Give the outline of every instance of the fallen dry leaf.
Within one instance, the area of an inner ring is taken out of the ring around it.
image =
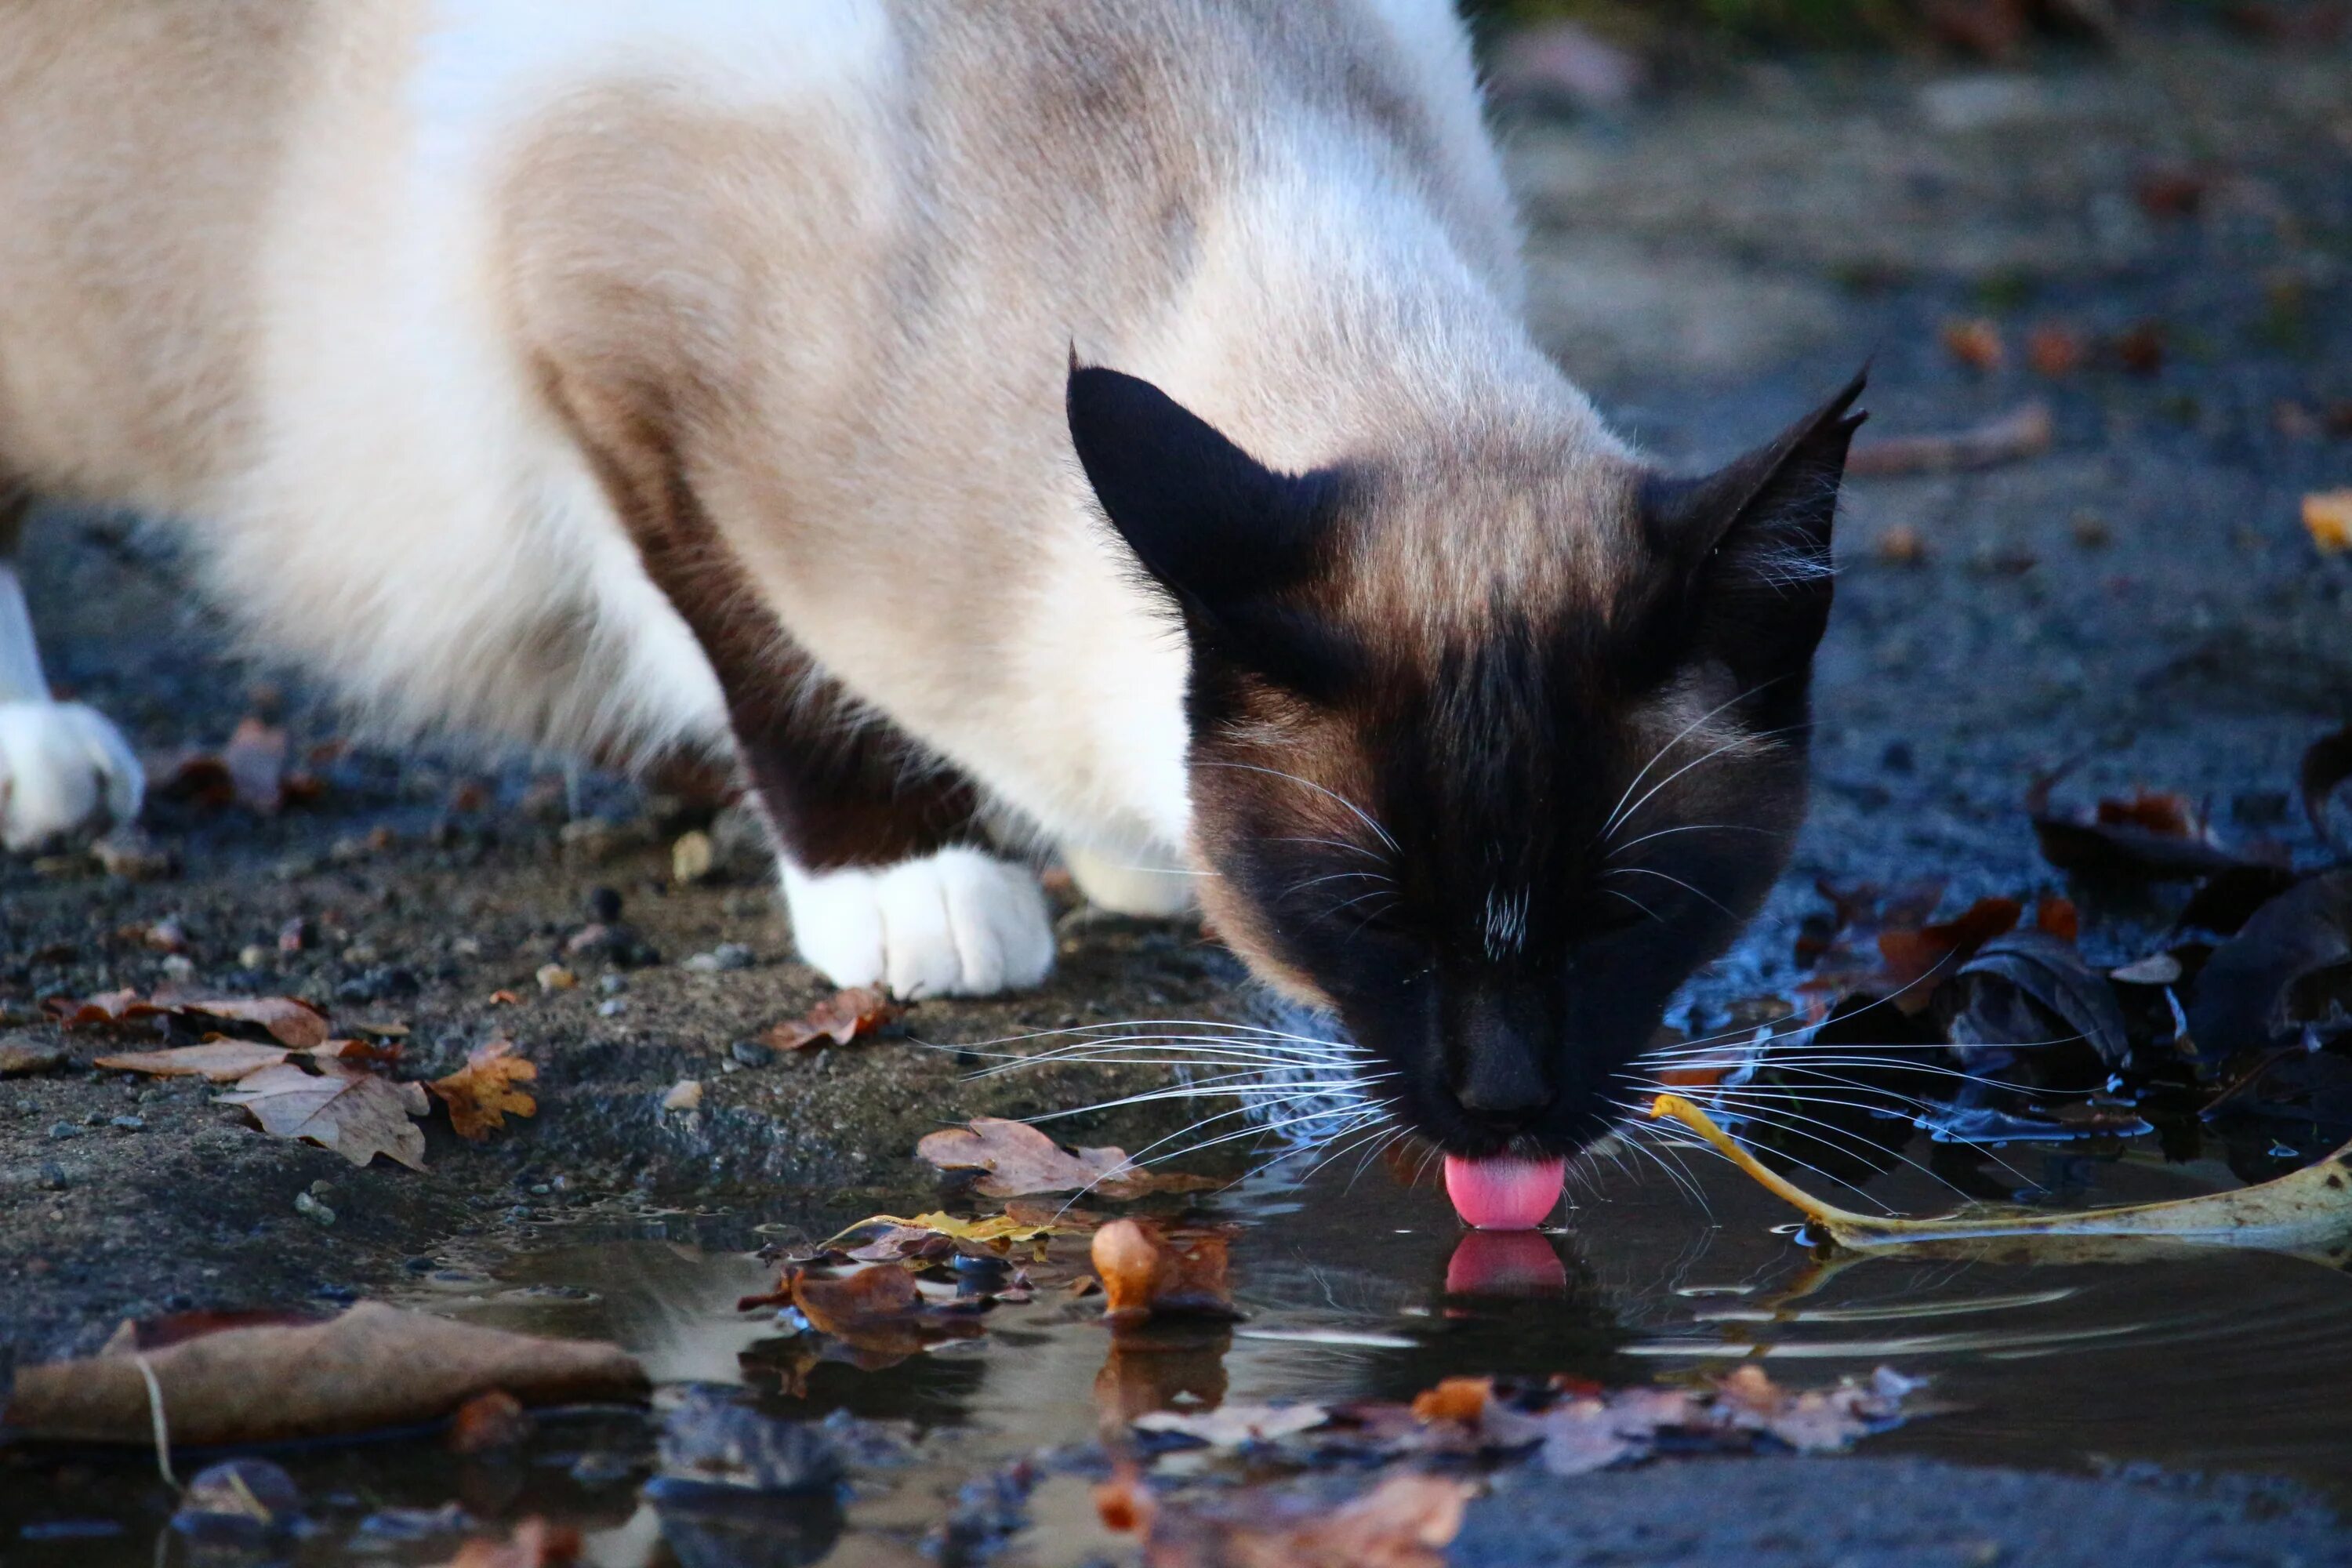
[[[860,1261],[896,1261],[939,1238],[978,1246],[1000,1254],[1019,1244],[1045,1238],[1079,1226],[1005,1215],[966,1220],[940,1211],[908,1218],[885,1215],[870,1216],[845,1228],[824,1245],[827,1249],[872,1230],[848,1255]]]
[[[1097,1489],[1097,1512],[1107,1524],[1124,1520],[1146,1531],[1145,1568],[1443,1568],[1444,1549],[1460,1531],[1465,1507],[1479,1487],[1470,1480],[1423,1474],[1398,1474],[1335,1510],[1311,1495],[1255,1488],[1195,1505],[1154,1500],[1139,1480]]]
[[[528,1118],[536,1114],[537,1103],[531,1094],[517,1086],[538,1078],[537,1065],[514,1054],[516,1047],[511,1040],[499,1039],[473,1047],[463,1068],[427,1084],[427,1089],[447,1107],[453,1129],[462,1137],[476,1142],[487,1139],[490,1131],[504,1125],[507,1114]]]
[[[760,1038],[772,1048],[789,1051],[803,1049],[823,1043],[846,1046],[857,1038],[877,1033],[903,1016],[906,1009],[877,988],[855,987],[842,990],[813,1005],[803,1016],[772,1026]]]
[[[2187,880],[2264,862],[2224,847],[2195,805],[2178,793],[2142,791],[2126,797],[2104,798],[2089,810],[2053,808],[2049,801],[2057,779],[2054,774],[2036,781],[2027,793],[2026,806],[2043,858],[2056,868],[2096,879],[2140,880]]]
[[[50,998],[44,1005],[63,1027],[112,1026],[137,1019],[173,1015],[200,1016],[261,1026],[287,1047],[303,1050],[312,1049],[327,1042],[331,1033],[326,1016],[307,1003],[289,997],[248,998],[194,996],[160,992],[151,998],[142,997],[135,990],[126,989],[83,999]]]
[[[467,1540],[444,1568],[561,1568],[578,1560],[583,1546],[582,1535],[574,1527],[551,1524],[538,1517],[522,1520],[506,1542],[477,1537]]]
[[[1003,1198],[1039,1194],[1083,1191],[1117,1200],[1160,1192],[1181,1193],[1221,1186],[1213,1178],[1148,1172],[1129,1164],[1124,1152],[1114,1147],[1066,1149],[1029,1124],[1003,1119],[979,1116],[966,1127],[945,1129],[925,1136],[918,1144],[918,1157],[943,1171],[975,1170],[986,1173],[973,1189],[983,1195]]]
[[[2081,337],[2066,326],[2045,322],[2032,329],[2025,339],[2027,362],[2037,374],[2054,379],[2069,375],[2080,368],[2085,356],[2085,348]]]
[[[430,1105],[422,1085],[398,1082],[331,1064],[315,1075],[289,1062],[264,1068],[245,1078],[217,1102],[247,1108],[265,1131],[280,1137],[312,1142],[343,1155],[356,1165],[365,1166],[380,1152],[412,1169],[423,1169],[425,1138],[413,1119],[426,1115]]]
[[[2167,355],[2167,333],[2162,322],[2148,320],[2116,335],[2110,345],[2116,361],[2127,373],[2143,377],[2152,377],[2161,373]]]
[[[1980,374],[2000,369],[2006,361],[2006,351],[1998,323],[1987,318],[1970,318],[1949,321],[1940,329],[1940,340],[1947,352],[1963,366]]]
[[[2036,400],[1973,428],[1949,433],[1885,437],[1856,445],[1850,457],[1846,471],[1858,476],[1890,477],[1980,469],[2039,456],[2050,450],[2054,439],[2054,419],[2048,405]]]
[[[153,1439],[149,1394],[141,1362],[154,1377],[173,1442],[194,1447],[283,1441],[360,1433],[439,1420],[476,1395],[500,1389],[530,1406],[643,1398],[648,1386],[636,1360],[614,1345],[509,1332],[364,1301],[327,1321],[294,1325],[278,1322],[231,1327],[160,1347],[110,1346],[93,1358],[20,1368],[4,1416],[7,1426],[41,1439],[148,1445]]]
[[[285,731],[249,716],[239,722],[219,758],[230,779],[236,802],[259,815],[273,816],[282,808],[289,741]]]
[[[2352,550],[2352,489],[2330,489],[2303,499],[2303,527],[2323,555],[2343,555],[2346,550]]]
[[[1221,1233],[1173,1233],[1151,1222],[1123,1218],[1097,1230],[1091,1247],[1091,1259],[1107,1294],[1106,1316],[1131,1320],[1171,1314],[1238,1317],[1231,1303],[1226,1237]]]
[[[2282,1178],[2227,1192],[2165,1202],[2067,1212],[2021,1210],[2011,1213],[1958,1214],[1922,1220],[1861,1215],[1826,1204],[1767,1168],[1713,1121],[1704,1110],[1678,1095],[1660,1095],[1653,1101],[1650,1115],[1676,1121],[1699,1134],[1757,1182],[1803,1213],[1840,1246],[1861,1250],[1991,1239],[2023,1240],[2096,1237],[2342,1255],[2352,1234],[2352,1144]]]
[[[1934,976],[1951,973],[1992,939],[2012,930],[2022,914],[2022,906],[2014,899],[1990,898],[1979,900],[1953,920],[1910,928],[1881,931],[1876,941],[1885,965],[1879,984],[1900,1010],[1916,1014],[1928,1005],[1932,989],[1921,983]]]
[[[1423,1421],[1447,1420],[1472,1423],[1480,1419],[1495,1390],[1492,1378],[1451,1377],[1416,1396],[1411,1405],[1413,1416]]]
[[[287,1062],[289,1053],[285,1047],[222,1038],[196,1046],[146,1052],[119,1054],[96,1058],[94,1067],[160,1077],[202,1077],[214,1082],[234,1082],[259,1069]]]

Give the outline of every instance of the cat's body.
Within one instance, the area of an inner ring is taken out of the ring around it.
[[[1513,746],[1587,752],[1593,792],[1631,791],[1633,763],[1705,742],[1737,758],[1771,747],[1722,716],[1747,697],[1674,657],[1629,687],[1607,742],[1579,732],[1564,695],[1538,720],[1541,658],[1476,677],[1481,691],[1336,730],[1367,669],[1394,663],[1427,698],[1453,656],[1573,621],[1622,630],[1656,567],[1645,474],[1517,325],[1515,238],[1460,27],[1444,0],[1056,0],[1053,5],[428,0],[21,0],[0,10],[0,143],[28,153],[0,163],[0,486],[136,508],[179,522],[216,593],[275,651],[327,675],[393,728],[436,724],[620,760],[732,747],[776,829],[802,949],[839,981],[978,993],[1035,981],[1053,951],[1034,879],[1003,854],[1058,847],[1099,899],[1150,909],[1197,879],[1220,927],[1267,979],[1352,1015],[1361,1005],[1253,880],[1351,871],[1256,853],[1293,841],[1388,856],[1380,772],[1442,708],[1506,760]],[[82,818],[130,764],[86,712],[46,704],[6,623],[15,584],[0,566],[0,833],[21,841]],[[1442,807],[1454,820],[1414,855],[1462,857],[1477,887],[1426,867],[1433,928],[1465,898],[1489,964],[1551,938],[1533,878],[1558,847],[1444,845],[1487,810],[1600,814],[1576,789],[1517,778]],[[1276,618],[1347,624],[1316,674],[1271,670],[1223,609],[1295,587]],[[1148,515],[1195,480],[1224,510],[1285,506],[1273,471],[1344,475],[1283,528]],[[1734,515],[1828,437],[1829,420],[1711,504]],[[1260,535],[1323,533],[1344,513],[1347,542],[1277,562]],[[1794,820],[1781,769],[1767,793],[1773,833]],[[1169,557],[1166,528],[1216,552],[1215,563]]]

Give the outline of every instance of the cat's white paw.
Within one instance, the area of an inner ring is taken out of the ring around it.
[[[1160,865],[1145,852],[1121,860],[1074,847],[1064,847],[1063,855],[1075,883],[1091,904],[1114,913],[1150,919],[1168,919],[1188,912],[1193,902],[1192,877],[1172,863]]]
[[[887,868],[811,873],[785,864],[782,877],[801,956],[839,986],[880,985],[903,999],[948,995],[978,996],[1036,985],[1050,973],[1055,942],[1043,891],[1030,871],[975,849],[958,847]]]
[[[0,702],[0,845],[12,851],[28,850],[80,831],[129,823],[137,818],[143,796],[143,772],[121,733],[109,719],[84,704],[47,701]]]

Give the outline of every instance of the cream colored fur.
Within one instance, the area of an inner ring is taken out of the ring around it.
[[[1618,451],[1517,325],[1515,243],[1461,28],[1444,0],[1078,0],[971,6],[942,0],[16,0],[0,9],[0,482],[142,508],[183,530],[217,593],[275,653],[333,676],[375,721],[623,755],[729,744],[720,689],[543,393],[549,368],[589,384],[690,389],[696,493],[793,637],[854,694],[973,777],[1036,842],[1071,850],[1091,891],[1164,908],[1170,882],[1090,868],[1182,864],[1188,830],[1182,643],[1099,520],[1070,455],[1059,400],[1068,352],[1153,379],[1271,464],[1303,468],[1386,443],[1442,445],[1465,424]],[[838,979],[961,992],[1034,982],[1053,952],[1034,887],[961,862],[920,871],[786,876],[803,949]]]

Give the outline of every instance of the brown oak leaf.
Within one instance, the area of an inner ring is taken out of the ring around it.
[[[1066,1149],[1029,1124],[1004,1119],[977,1116],[967,1127],[944,1129],[926,1136],[918,1143],[918,1157],[944,1171],[978,1170],[986,1173],[974,1188],[983,1195],[1004,1198],[1034,1194],[1084,1191],[1117,1200],[1159,1192],[1197,1191],[1221,1184],[1213,1178],[1147,1172],[1130,1164],[1124,1152],[1114,1147]]]
[[[413,1169],[423,1169],[425,1139],[413,1119],[424,1116],[430,1107],[423,1085],[394,1082],[333,1065],[315,1076],[290,1063],[264,1068],[239,1081],[219,1102],[244,1107],[272,1135],[316,1142],[364,1167],[380,1152]]]
[[[906,1009],[878,988],[855,987],[842,990],[813,1005],[804,1016],[772,1026],[761,1037],[763,1043],[775,1050],[799,1050],[824,1043],[842,1045],[877,1032],[904,1016]]]
[[[511,1040],[497,1039],[473,1048],[465,1067],[425,1086],[447,1107],[453,1129],[462,1137],[479,1142],[505,1123],[506,1116],[533,1117],[537,1109],[535,1098],[519,1085],[538,1077],[537,1065],[514,1054],[516,1047]]]

